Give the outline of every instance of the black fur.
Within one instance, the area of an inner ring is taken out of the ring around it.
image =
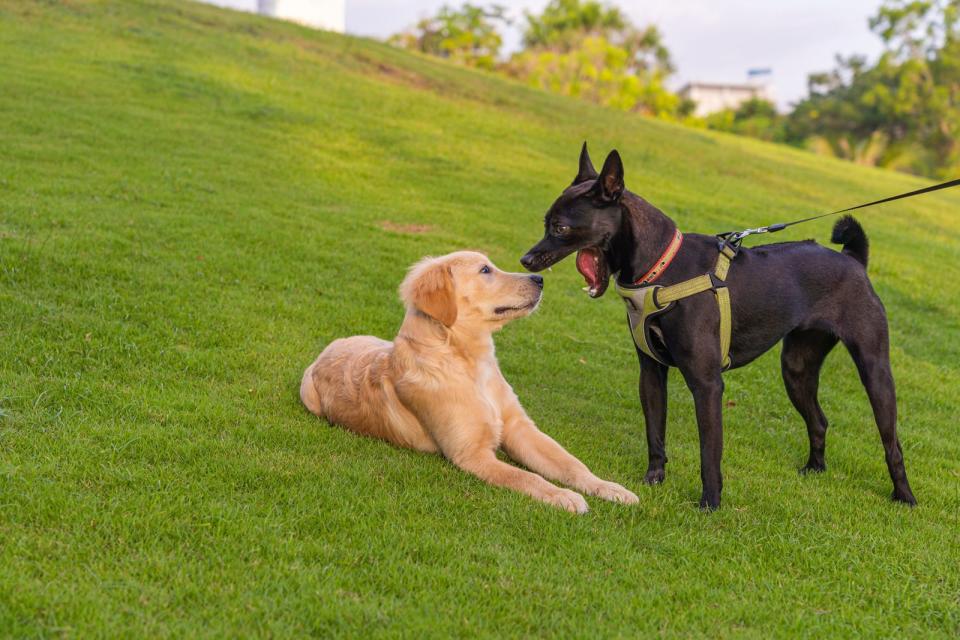
[[[832,243],[843,245],[843,252],[859,261],[865,268],[868,264],[869,252],[869,242],[866,235],[861,226],[852,216],[848,215],[840,219],[834,226],[831,238]]]
[[[889,360],[888,327],[884,309],[867,276],[868,242],[861,226],[850,216],[841,219],[834,228],[833,241],[844,245],[840,253],[810,241],[781,243],[742,249],[732,264],[727,281],[732,305],[732,336],[730,353],[733,369],[746,365],[782,340],[781,370],[788,395],[806,423],[810,444],[809,458],[801,472],[823,471],[827,421],[817,400],[820,365],[837,342],[842,342],[855,362],[873,408],[894,488],[893,499],[913,505],[916,501],[908,484],[896,430],[896,398]],[[520,261],[531,271],[541,271],[581,248],[599,251],[599,287],[590,295],[602,296],[612,274],[625,284],[634,282],[646,272],[668,244],[675,230],[675,223],[649,203],[624,188],[622,163],[616,150],[611,152],[598,176],[583,145],[577,177],[550,208],[545,218],[545,236]],[[656,319],[663,337],[662,350],[681,373],[694,398],[701,445],[702,508],[714,509],[720,505],[722,485],[722,380],[719,341],[719,312],[714,296],[706,293],[684,299]],[[637,350],[641,371],[639,393],[646,422],[649,460],[645,481],[652,484],[664,481],[666,460],[665,445],[667,367]],[[655,284],[674,284],[711,271],[718,256],[716,237],[688,233],[676,258]]]

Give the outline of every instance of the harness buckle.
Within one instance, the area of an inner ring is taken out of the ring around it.
[[[709,277],[712,285],[711,290],[715,292],[719,289],[727,287],[727,283],[719,278],[714,272],[710,272],[707,274]]]
[[[653,285],[652,287],[653,289],[650,294],[653,303],[657,310],[658,311],[663,311],[673,303],[661,304],[658,299],[657,294],[663,287],[659,285]]]

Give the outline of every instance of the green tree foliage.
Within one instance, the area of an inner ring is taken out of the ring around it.
[[[413,28],[390,37],[390,42],[395,45],[446,58],[471,66],[487,69],[495,69],[503,39],[497,28],[498,24],[509,24],[504,6],[492,5],[486,8],[465,2],[459,9],[444,5],[435,16],[422,19]]]
[[[628,27],[629,22],[618,8],[606,6],[597,1],[563,0],[554,0],[546,6],[540,15],[525,13],[527,24],[523,39],[525,48],[550,47],[568,50],[576,46],[578,41],[585,35],[604,35],[620,32]]]
[[[655,26],[639,28],[630,23],[620,10],[593,0],[552,0],[540,14],[526,13],[527,24],[523,38],[525,49],[512,57],[505,68],[508,73],[531,84],[551,91],[584,98],[604,105],[660,117],[673,118],[685,116],[693,106],[666,89],[665,82],[675,70],[660,33]]]
[[[593,0],[552,0],[540,14],[525,13],[524,49],[502,65],[496,60],[503,41],[497,26],[509,24],[504,7],[496,5],[486,8],[466,3],[456,10],[446,5],[433,17],[423,19],[409,30],[393,36],[390,41],[396,45],[487,69],[496,69],[544,89],[589,100],[606,106],[666,118],[680,118],[688,115],[694,105],[666,89],[666,81],[675,69],[661,34],[655,26],[635,27],[618,8]]]
[[[960,26],[958,22],[959,0],[886,0],[870,22],[870,27],[884,40],[885,50],[873,67],[862,57],[840,58],[834,71],[809,76],[809,96],[796,105],[787,125],[787,138],[792,142],[855,161],[933,176],[954,175],[960,168]]]
[[[745,101],[735,109],[726,109],[709,115],[704,119],[708,128],[730,132],[776,142],[783,142],[786,138],[786,118],[778,113],[774,104],[764,99],[756,98]]]

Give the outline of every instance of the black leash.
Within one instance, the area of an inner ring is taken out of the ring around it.
[[[754,229],[727,232],[717,235],[727,244],[738,246],[742,239],[750,235],[766,233],[774,233],[795,225],[804,223],[822,218],[897,200],[911,197],[953,187],[960,186],[960,178],[885,198],[835,211],[785,223],[778,223]]]

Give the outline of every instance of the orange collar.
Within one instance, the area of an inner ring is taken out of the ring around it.
[[[683,242],[683,235],[677,227],[673,238],[664,251],[654,264],[652,268],[642,277],[634,282],[634,286],[650,284],[660,277],[670,264],[677,254]]]

